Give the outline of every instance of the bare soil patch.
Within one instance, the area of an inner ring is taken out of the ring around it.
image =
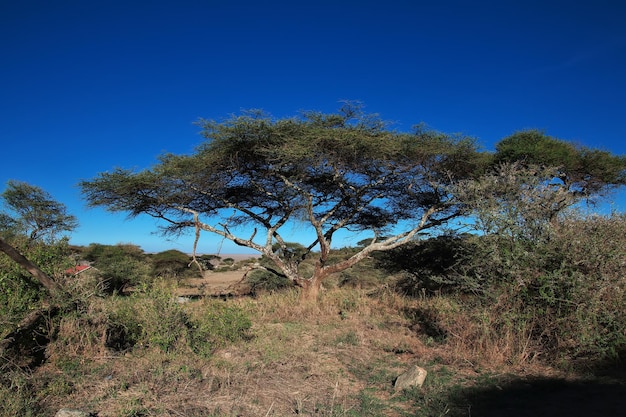
[[[236,263],[231,270],[222,270],[224,263],[218,264],[217,267],[218,271],[205,271],[202,278],[189,278],[181,281],[177,290],[177,295],[183,297],[222,296],[232,296],[243,295],[249,292],[249,288],[243,283],[246,275],[252,268],[250,264],[240,265],[241,262],[258,258],[258,256],[252,255],[224,255],[221,259],[234,259]]]

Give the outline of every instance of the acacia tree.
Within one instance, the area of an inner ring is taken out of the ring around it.
[[[42,189],[24,182],[9,180],[6,189],[0,196],[4,203],[5,212],[0,214],[0,251],[4,252],[7,256],[34,277],[51,293],[61,292],[61,288],[55,281],[10,243],[11,240],[18,240],[23,234],[27,236],[26,248],[31,245],[43,240],[49,243],[53,242],[58,233],[73,230],[78,224],[77,219],[72,215],[67,214],[65,205],[54,200],[51,195]]]
[[[13,213],[13,227],[18,228],[26,233],[31,241],[42,239],[53,240],[59,233],[72,231],[79,225],[75,216],[68,214],[65,205],[54,200],[50,194],[40,188],[21,181],[9,180],[6,188],[1,196],[9,210]]]
[[[502,164],[514,165],[517,172],[537,176],[537,184],[561,195],[552,201],[551,220],[564,209],[586,198],[592,198],[605,195],[615,188],[626,185],[626,156],[615,155],[607,151],[589,148],[549,136],[538,130],[524,130],[505,138],[496,144],[496,152],[493,156],[493,165],[496,170],[501,168]]]
[[[496,275],[500,277],[511,273],[514,267],[535,262],[537,258],[537,247],[550,241],[554,236],[554,231],[562,228],[564,213],[572,214],[568,209],[585,199],[592,200],[604,196],[614,189],[626,185],[626,157],[595,149],[591,149],[551,137],[535,130],[517,132],[497,143],[490,166],[480,178],[460,181],[452,188],[456,198],[464,203],[473,222],[472,226],[487,238],[479,240],[481,251],[488,253],[489,264],[483,263],[484,256],[477,262],[492,269],[498,265],[500,269]],[[483,276],[491,275],[483,272]]]
[[[303,299],[312,299],[317,296],[322,282],[331,274],[347,269],[375,251],[388,250],[411,241],[421,232],[441,225],[460,213],[461,207],[454,203],[446,188],[454,181],[474,175],[480,159],[472,140],[464,137],[453,137],[419,128],[411,133],[399,133],[391,130],[375,116],[363,114],[358,106],[346,105],[338,113],[328,114],[308,112],[299,117],[276,120],[257,110],[222,121],[204,120],[199,121],[205,140],[192,155],[164,155],[153,168],[137,172],[121,169],[99,174],[98,178],[80,183],[89,206],[105,206],[108,210],[127,212],[131,216],[146,214],[165,221],[164,233],[177,233],[192,227],[198,237],[201,231],[208,231],[262,253],[276,265],[274,273],[282,275],[301,287]],[[342,229],[354,232],[370,231],[372,239],[350,258],[334,263],[328,262],[333,236]],[[294,253],[283,237],[284,226],[293,221],[307,224],[313,232],[311,241]],[[315,268],[311,276],[303,276],[298,267],[306,257],[315,257]],[[247,225],[248,235],[236,235],[232,231]]]

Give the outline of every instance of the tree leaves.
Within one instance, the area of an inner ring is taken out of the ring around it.
[[[20,181],[9,180],[6,189],[0,196],[4,201],[5,205],[14,216],[6,213],[2,214],[1,227],[14,229],[18,228],[28,235],[31,240],[46,239],[53,240],[58,233],[71,231],[78,226],[78,221],[73,215],[69,215],[65,205],[56,201],[46,192],[40,188]]]

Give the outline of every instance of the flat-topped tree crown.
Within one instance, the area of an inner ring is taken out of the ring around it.
[[[348,105],[335,114],[309,112],[297,117],[276,120],[257,110],[222,121],[202,120],[198,123],[206,140],[190,155],[164,155],[152,169],[135,173],[123,170],[100,174],[96,179],[80,184],[91,206],[103,205],[114,211],[125,211],[131,215],[146,214],[165,220],[164,232],[174,233],[190,228],[212,232],[264,254],[276,264],[278,272],[303,288],[304,297],[315,297],[322,281],[330,274],[346,269],[374,251],[390,249],[413,240],[419,231],[438,226],[460,213],[460,207],[454,204],[446,187],[454,181],[474,175],[481,160],[472,140],[420,129],[407,133],[392,131],[375,115],[364,114],[359,107]],[[350,259],[332,264],[327,263],[334,234],[341,229],[355,232],[370,231],[372,240]],[[288,244],[282,237],[283,227],[291,221],[309,225],[313,237],[310,242],[304,242],[298,257],[284,257]],[[311,277],[300,276],[298,267],[302,259],[316,256],[316,269]],[[248,225],[249,234],[236,236],[231,230]]]
[[[538,130],[524,130],[503,139],[497,144],[494,159],[495,163],[505,163],[522,162],[543,167],[555,167],[559,179],[575,194],[581,197],[588,197],[600,194],[615,187],[626,185],[626,157],[613,154],[607,151],[580,146],[549,136]]]

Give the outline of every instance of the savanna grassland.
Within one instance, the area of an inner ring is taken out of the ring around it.
[[[55,301],[61,308],[43,319],[31,343],[3,350],[0,392],[0,416],[52,416],[61,408],[76,409],[99,416],[442,416],[619,415],[626,403],[626,380],[624,375],[626,256],[626,221],[621,215],[572,219],[556,224],[550,239],[506,245],[486,237],[439,238],[371,258],[330,279],[316,302],[304,301],[288,281],[272,280],[262,271],[247,273],[245,295],[178,300],[177,293],[198,273],[179,252],[147,256],[130,245],[73,248],[76,257],[92,260],[92,273],[66,277],[63,285],[72,297]],[[3,295],[11,291],[13,303],[3,303],[3,336],[29,309],[18,311],[20,301],[36,308],[48,302],[30,288],[11,287],[5,278]],[[423,387],[395,392],[394,379],[414,363],[429,371]],[[251,262],[226,261],[210,273],[249,271]],[[332,252],[337,259],[350,255],[356,249],[346,248]]]

